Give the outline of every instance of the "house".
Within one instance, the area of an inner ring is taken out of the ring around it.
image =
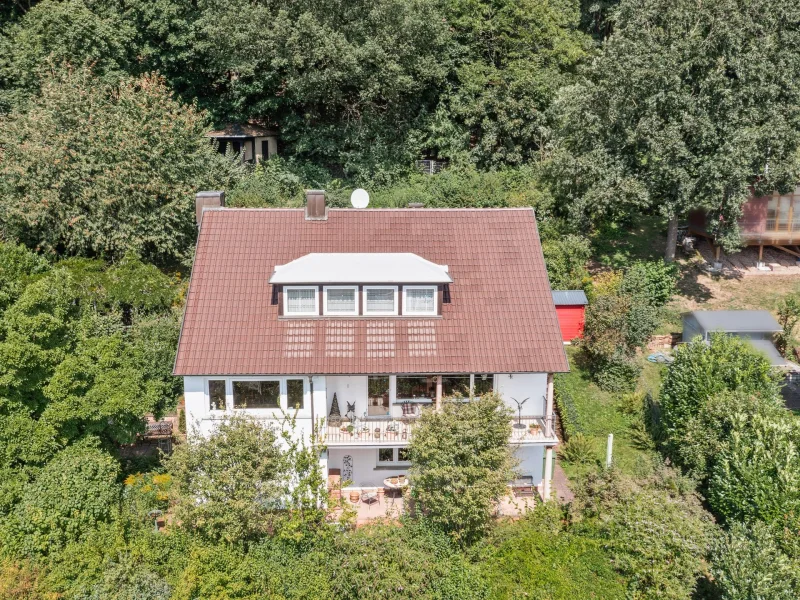
[[[683,342],[688,342],[699,336],[704,340],[708,341],[713,333],[722,332],[731,335],[748,339],[753,346],[767,355],[774,367],[785,367],[790,365],[777,350],[773,343],[775,335],[782,332],[782,328],[770,313],[764,310],[721,310],[719,311],[693,311],[683,316],[683,331],[682,336]]]
[[[772,246],[800,258],[800,251],[788,247],[800,245],[800,185],[790,193],[782,195],[776,192],[767,196],[752,196],[743,204],[743,213],[738,222],[742,244],[746,246],[759,246],[759,260],[762,260],[763,246]],[[702,211],[693,211],[689,216],[689,233],[705,237],[709,237],[706,225],[707,215]]]
[[[567,343],[576,338],[582,338],[585,319],[585,309],[588,304],[588,300],[583,290],[553,290],[552,295],[558,319],[563,341]]]
[[[324,191],[309,190],[305,209],[227,209],[219,192],[198,195],[199,236],[174,371],[184,382],[188,435],[208,435],[220,420],[240,411],[277,425],[285,410],[295,411],[299,433],[309,439],[313,425],[320,422],[327,449],[322,460],[323,473],[338,472],[356,488],[373,486],[387,477],[408,473],[406,451],[420,412],[439,408],[443,398],[459,393],[465,401],[495,389],[514,412],[511,439],[523,477],[549,497],[554,448],[558,442],[554,425],[553,374],[569,370],[532,209],[338,209],[325,207]]]
[[[278,151],[277,141],[278,137],[277,131],[265,127],[257,123],[250,122],[242,124],[228,124],[221,129],[208,132],[206,136],[217,141],[219,153],[225,154],[229,148],[235,153],[240,154],[242,160],[246,162],[258,162],[277,155]]]

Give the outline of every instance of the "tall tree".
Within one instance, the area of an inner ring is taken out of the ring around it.
[[[0,121],[5,135],[0,143],[0,231],[5,238],[17,240],[47,253],[117,258],[129,253],[164,263],[187,259],[196,234],[193,195],[200,188],[227,188],[237,179],[239,167],[216,152],[204,135],[207,125],[204,114],[175,100],[160,78],[151,76],[123,80],[118,86],[107,84],[96,78],[90,68],[55,71],[26,109],[16,110]]]
[[[573,217],[586,221],[612,216],[619,211],[654,210],[669,219],[666,260],[674,260],[678,219],[695,207],[709,211],[712,232],[718,243],[729,249],[738,243],[737,219],[753,185],[757,192],[782,190],[795,183],[798,176],[797,150],[800,145],[800,83],[795,76],[800,67],[800,5],[790,0],[672,0],[623,0],[616,14],[613,33],[579,85],[562,90],[559,103],[560,133],[551,172],[554,189]]]

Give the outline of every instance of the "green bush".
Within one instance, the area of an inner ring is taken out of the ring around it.
[[[575,403],[574,399],[569,391],[563,388],[559,383],[562,376],[558,374],[555,375],[554,398],[556,408],[560,417],[560,421],[565,439],[568,440],[575,434],[583,431],[579,417],[579,412]]]
[[[62,547],[69,542],[80,539],[99,524],[109,521],[117,512],[121,488],[117,482],[119,467],[115,459],[99,448],[97,444],[87,440],[68,447],[55,455],[31,484],[27,486],[20,502],[6,518],[0,527],[0,537],[6,550],[21,554],[46,554]]]
[[[704,559],[711,532],[712,520],[702,507],[701,499],[694,491],[692,483],[671,469],[661,466],[649,479],[636,481],[623,477],[613,469],[589,476],[576,488],[576,500],[573,508],[578,530],[603,542],[616,568],[628,581],[628,597],[644,600],[689,600],[693,594],[698,576],[704,568]]]
[[[640,297],[656,307],[662,307],[668,302],[677,290],[678,269],[676,263],[666,263],[660,259],[656,261],[637,261],[626,270],[621,287],[621,292],[626,295]]]
[[[249,173],[240,180],[226,196],[226,205],[233,207],[257,208],[266,207],[301,207],[304,203],[304,193],[303,184],[299,176],[290,171],[285,161],[279,157],[275,157],[260,163]]]
[[[411,464],[410,475],[414,483],[411,493],[426,520],[435,527],[446,532],[461,544],[471,544],[480,538],[489,526],[496,502],[506,493],[506,486],[512,474],[512,456],[508,440],[511,433],[510,411],[499,395],[492,393],[467,403],[456,401],[445,403],[441,412],[424,411],[415,428],[415,433],[409,446]]]
[[[595,361],[592,371],[597,384],[601,389],[612,392],[631,392],[635,387],[642,369],[636,359],[626,355],[622,352],[616,352],[610,356]]]
[[[732,420],[732,427],[727,440],[715,461],[708,484],[708,500],[712,510],[726,520],[746,521],[761,520],[771,524],[781,524],[787,515],[793,515],[800,521],[800,439],[800,427],[793,416],[787,415],[783,418],[767,415],[749,415],[739,412]]]
[[[581,433],[576,433],[562,446],[559,454],[562,460],[568,463],[583,464],[590,462],[596,458],[596,449],[592,439]]]
[[[681,447],[703,406],[711,397],[726,391],[738,391],[745,395],[759,395],[766,399],[779,400],[778,381],[766,356],[754,349],[748,341],[737,337],[718,334],[713,336],[709,344],[699,339],[677,347],[674,361],[669,367],[662,381],[660,397],[660,424],[666,440],[666,449],[670,456],[679,460],[684,451]]]
[[[539,506],[524,518],[517,521],[500,525],[491,535],[488,543],[478,555],[478,564],[490,588],[489,597],[495,600],[515,600],[519,598],[546,598],[550,600],[574,600],[581,599],[610,600],[624,597],[626,581],[616,571],[600,540],[571,532],[565,523],[561,508],[555,502]]]
[[[754,599],[791,600],[800,596],[800,580],[798,580],[798,564],[793,562],[781,551],[768,526],[760,522],[756,522],[750,527],[739,523],[733,523],[728,531],[717,536],[711,548],[711,575],[721,600],[750,600]]]
[[[586,238],[578,235],[570,234],[543,241],[542,248],[551,288],[555,290],[566,290],[585,289],[590,283],[590,279],[587,264],[591,255],[590,241]]]

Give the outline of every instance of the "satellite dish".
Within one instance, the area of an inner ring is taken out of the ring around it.
[[[367,191],[363,189],[359,188],[353,191],[351,195],[351,203],[354,208],[362,209],[367,207],[369,203],[369,195]]]

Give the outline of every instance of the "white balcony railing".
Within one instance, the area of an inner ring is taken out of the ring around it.
[[[336,427],[328,425],[322,429],[325,435],[325,443],[329,446],[357,446],[361,445],[382,446],[405,445],[410,441],[416,422],[416,418],[394,419],[388,418],[374,418],[364,421],[360,421],[355,425],[345,420],[340,427]],[[542,416],[524,416],[512,419],[510,443],[521,444],[528,443],[557,442],[553,419]]]

